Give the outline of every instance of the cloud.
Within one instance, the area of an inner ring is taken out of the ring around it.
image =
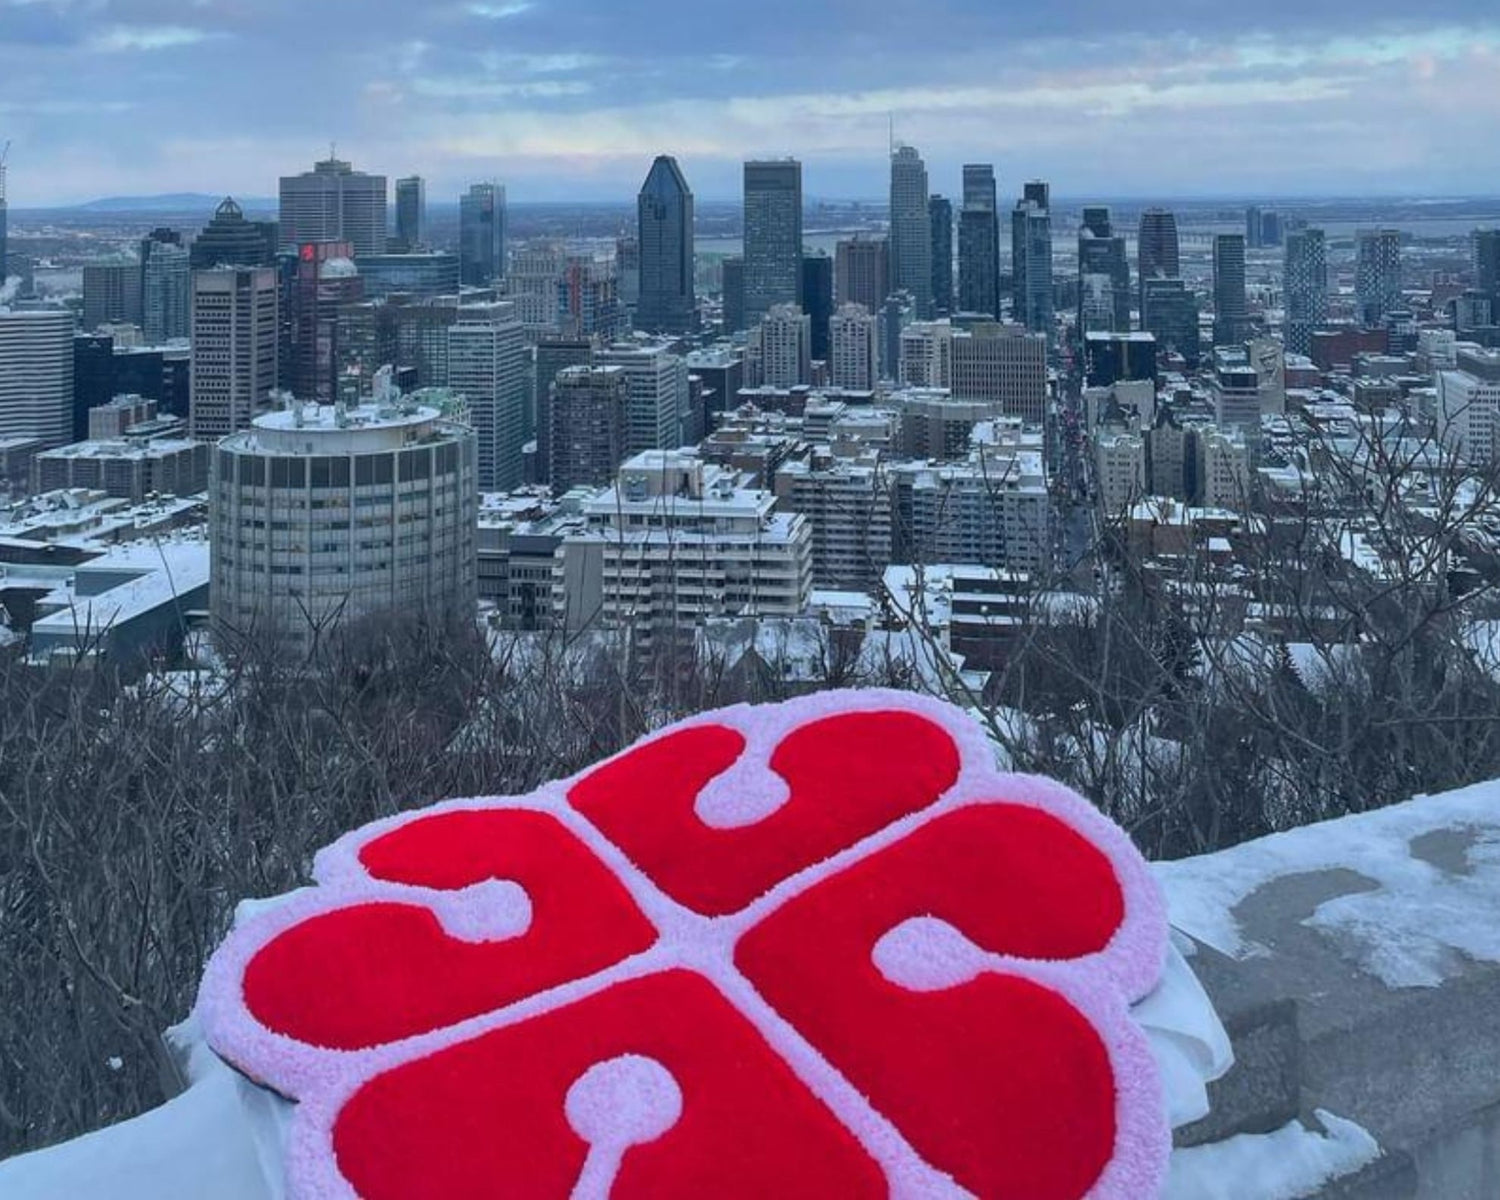
[[[172,25],[155,26],[114,26],[91,37],[87,46],[93,50],[106,53],[137,51],[154,51],[198,44],[217,35],[198,29]]]
[[[488,20],[504,20],[518,16],[532,10],[536,6],[528,0],[514,0],[508,3],[472,3],[467,5],[465,11],[471,16]]]
[[[809,194],[882,195],[888,114],[928,160],[934,190],[954,191],[959,163],[994,159],[1005,178],[1045,174],[1064,192],[1315,191],[1493,189],[1485,160],[1471,149],[1500,141],[1500,16],[1491,0],[1436,0],[1414,20],[1408,0],[1261,0],[1253,7],[1176,0],[1122,7],[1110,0],[1057,0],[1019,7],[978,0],[761,0],[727,20],[723,6],[695,0],[69,0],[0,0],[0,77],[6,81],[5,136],[17,139],[12,185],[63,200],[104,193],[189,190],[273,194],[277,175],[306,167],[332,138],[364,170],[427,175],[433,196],[455,195],[473,178],[513,179],[512,196],[631,196],[655,152],[677,153],[701,197],[735,194],[742,157],[791,152],[804,158]],[[131,55],[128,72],[98,70],[99,54]],[[99,120],[121,103],[130,106],[131,122]]]

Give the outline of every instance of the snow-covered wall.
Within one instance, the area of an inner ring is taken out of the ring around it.
[[[1367,1130],[1384,1153],[1363,1175],[1363,1190],[1329,1191],[1329,1195],[1455,1200],[1500,1196],[1500,784],[1492,783],[1274,836],[1215,855],[1157,866],[1175,929],[1193,940],[1189,958],[1235,1041],[1237,1068],[1212,1090],[1216,1112],[1208,1121],[1179,1133],[1179,1143],[1219,1142],[1233,1134],[1271,1134],[1292,1119],[1322,1108]]]

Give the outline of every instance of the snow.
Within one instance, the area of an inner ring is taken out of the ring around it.
[[[1437,797],[1423,797],[1391,808],[1278,834],[1214,855],[1153,867],[1167,894],[1172,925],[1232,958],[1248,958],[1264,952],[1242,929],[1233,910],[1256,891],[1280,878],[1339,869],[1355,872],[1377,885],[1374,890],[1340,896],[1321,905],[1305,923],[1337,937],[1363,968],[1392,988],[1436,987],[1449,977],[1460,956],[1500,964],[1500,924],[1492,916],[1500,907],[1500,783],[1489,782]],[[1425,836],[1443,833],[1473,838],[1461,870],[1447,870],[1418,856],[1412,846]]]
[[[1218,1143],[1174,1152],[1164,1200],[1290,1200],[1315,1194],[1325,1183],[1357,1171],[1379,1158],[1381,1151],[1374,1139],[1358,1125],[1318,1109],[1315,1116],[1327,1135],[1306,1129],[1296,1121],[1268,1135],[1241,1135]]]
[[[247,1119],[246,1100],[257,1089],[220,1064],[178,1098],[142,1116],[47,1150],[0,1162],[0,1196],[26,1200],[202,1200],[208,1180],[214,1200],[279,1200],[280,1188],[272,1186],[263,1170],[255,1126]]]

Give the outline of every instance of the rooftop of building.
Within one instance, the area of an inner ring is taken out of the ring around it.
[[[140,461],[163,458],[194,449],[204,443],[190,439],[174,439],[164,438],[149,440],[134,438],[88,440],[55,448],[40,453],[37,459],[99,459]]]

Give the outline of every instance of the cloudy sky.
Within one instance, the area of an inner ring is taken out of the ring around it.
[[[506,181],[513,199],[622,199],[636,189],[653,153],[675,152],[700,198],[734,197],[744,156],[797,154],[810,196],[873,197],[883,193],[888,115],[928,160],[934,190],[955,191],[963,160],[996,161],[1005,192],[1023,177],[1048,177],[1062,195],[1487,194],[1500,191],[1500,9],[1494,0],[1148,0],[753,0],[183,0],[0,0],[0,142],[11,138],[11,204],[20,208],[111,195],[182,191],[274,195],[277,175],[305,168],[333,142],[363,170],[426,176],[434,199],[480,177]]]

